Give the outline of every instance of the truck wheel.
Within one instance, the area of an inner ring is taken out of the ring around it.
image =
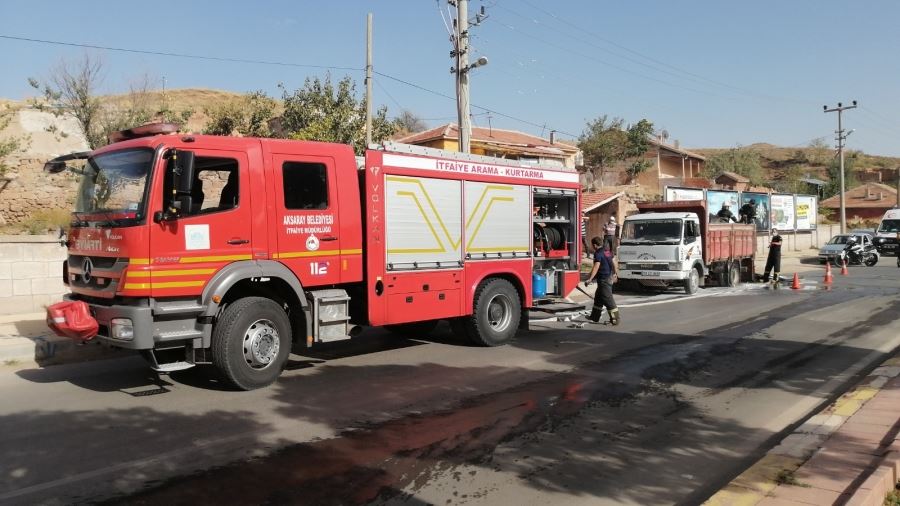
[[[276,380],[286,365],[291,350],[291,327],[288,317],[281,306],[272,300],[261,297],[244,297],[227,306],[213,329],[211,348],[213,364],[230,384],[241,390],[251,390],[267,386]]]
[[[697,292],[699,288],[700,276],[699,272],[696,268],[692,268],[688,278],[685,280],[684,284],[685,294],[691,295]]]
[[[521,301],[518,293],[511,283],[503,279],[495,278],[482,283],[476,291],[474,299],[473,314],[466,319],[465,326],[468,337],[476,344],[483,346],[497,346],[505,344],[514,337],[519,326],[521,315]]]
[[[733,262],[728,263],[726,275],[727,277],[727,286],[731,287],[735,287],[740,284],[741,276],[741,267],[739,262]]]
[[[394,334],[409,338],[424,337],[431,333],[437,326],[440,320],[427,320],[425,321],[391,325],[386,325],[385,329]]]

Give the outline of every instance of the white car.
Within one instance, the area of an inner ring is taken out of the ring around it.
[[[841,234],[833,236],[819,251],[818,257],[819,263],[824,264],[832,261],[845,247],[848,241],[851,236],[855,238],[857,243],[864,247],[871,245],[872,237],[868,234]]]

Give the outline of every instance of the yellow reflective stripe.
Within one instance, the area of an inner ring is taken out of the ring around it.
[[[181,269],[179,270],[142,271],[128,271],[127,278],[150,277],[184,276],[199,275],[204,275],[213,273],[216,269]]]
[[[471,236],[468,241],[467,246],[467,250],[471,250],[471,246],[478,234],[485,220],[488,215],[491,208],[495,202],[514,202],[514,199],[510,197],[492,197],[488,203],[483,214]]]
[[[129,260],[129,264],[136,265],[150,265],[150,259],[148,258],[132,258],[130,259]]]
[[[356,255],[362,253],[362,249],[342,249],[340,250],[325,250],[309,251],[287,252],[275,253],[271,256],[275,259],[299,258],[320,256],[343,255]]]
[[[124,283],[124,289],[150,289],[151,287],[155,289],[171,288],[194,287],[203,286],[207,281],[185,281],[181,282],[164,282],[142,283]]]
[[[198,263],[205,262],[226,261],[249,260],[253,257],[249,254],[242,254],[240,255],[226,255],[214,256],[192,257],[184,257],[180,258],[179,263]]]
[[[425,211],[416,195],[414,193],[406,191],[398,191],[395,193],[399,196],[407,196],[412,198],[430,231],[432,235],[438,243],[438,249],[428,250],[426,251],[445,252],[446,248],[443,244]],[[454,249],[458,248],[458,244],[453,244]],[[440,218],[438,214],[439,223],[440,222]],[[452,238],[451,243],[452,245]]]

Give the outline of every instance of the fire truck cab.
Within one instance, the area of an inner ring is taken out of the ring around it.
[[[77,170],[82,176],[67,244],[64,279],[70,290],[63,303],[49,307],[48,321],[58,333],[73,336],[71,310],[80,308],[96,326],[78,339],[96,338],[106,345],[140,351],[156,371],[166,372],[212,363],[229,383],[240,389],[260,388],[276,380],[294,349],[353,337],[361,325],[378,326],[413,336],[428,333],[443,319],[480,346],[507,344],[521,325],[528,308],[567,296],[579,281],[578,173],[406,145],[382,145],[357,158],[350,146],[331,143],[179,134],[161,124],[121,132],[118,141],[95,151],[64,156],[47,163],[48,171]],[[83,169],[66,166],[72,159],[85,159]]]

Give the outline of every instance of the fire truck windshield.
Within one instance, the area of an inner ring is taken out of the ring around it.
[[[121,226],[139,222],[145,214],[146,187],[154,154],[152,149],[143,148],[109,152],[89,158],[84,168],[76,200],[75,213],[78,222],[99,222],[112,226]]]

